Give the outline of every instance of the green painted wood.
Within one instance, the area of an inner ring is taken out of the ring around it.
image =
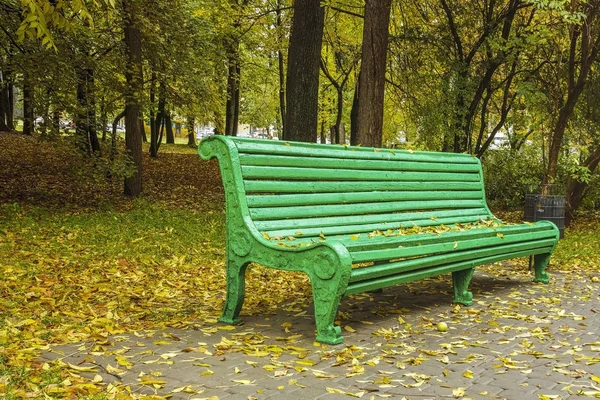
[[[255,141],[242,138],[235,139],[239,153],[278,155],[352,159],[375,160],[420,161],[438,163],[446,163],[479,164],[479,160],[471,155],[451,153],[440,153],[421,151],[414,151],[383,149],[377,149],[365,147],[358,147],[335,145],[323,145],[308,143],[274,141],[270,142],[264,141]]]
[[[309,165],[316,168],[331,169],[376,170],[383,171],[403,171],[408,172],[412,171],[431,172],[454,172],[480,173],[480,168],[478,164],[474,163],[467,164],[446,162],[447,163],[419,161],[377,160],[345,159],[346,158],[325,158],[290,156],[280,156],[269,154],[240,154],[240,163],[244,166],[296,167],[304,168]]]
[[[413,281],[425,279],[452,272],[468,269],[476,266],[488,264],[509,259],[524,257],[531,255],[545,254],[549,251],[548,248],[534,248],[527,250],[509,253],[504,253],[492,256],[471,260],[454,263],[445,264],[436,268],[425,268],[399,275],[395,275],[373,280],[356,282],[349,285],[344,295],[349,295],[367,292]]]
[[[481,191],[482,188],[480,182],[404,182],[382,181],[375,182],[329,181],[299,181],[279,180],[275,181],[257,180],[249,180],[244,182],[245,189],[246,193],[339,193],[373,191],[466,191],[470,190]]]
[[[242,166],[242,172],[244,179],[284,179],[307,180],[342,181],[348,180],[353,181],[419,181],[442,182],[479,182],[480,178],[478,173],[423,172],[376,171],[370,170],[332,169],[288,167],[248,166]]]
[[[312,217],[341,216],[348,215],[397,212],[402,211],[433,210],[465,208],[481,208],[484,203],[480,200],[433,200],[431,201],[424,200],[420,201],[404,201],[372,203],[319,205],[284,207],[254,208],[250,209],[250,214],[253,220],[259,221],[263,220],[289,218],[296,218],[308,215]]]
[[[451,241],[437,242],[432,238],[429,243],[424,237],[422,242],[402,247],[382,248],[375,250],[356,251],[349,249],[354,263],[361,263],[374,261],[391,260],[395,258],[401,258],[421,256],[430,254],[451,253],[460,250],[487,247],[517,241],[530,241],[539,238],[554,237],[554,233],[550,230],[545,231],[533,232],[519,234],[507,235],[500,237],[495,235],[477,236],[468,238],[464,237]],[[465,232],[463,236],[467,236],[468,232]],[[406,243],[400,242],[402,246]],[[440,235],[444,237],[447,235]]]
[[[539,239],[529,242],[514,242],[516,241],[503,242],[496,246],[480,248],[470,248],[449,254],[434,255],[395,262],[385,263],[370,267],[353,269],[351,276],[350,283],[363,281],[409,271],[426,267],[435,267],[444,264],[475,259],[517,251],[526,251],[529,249],[544,249],[548,252],[556,242],[554,238],[547,239]]]
[[[504,239],[511,236],[521,234],[538,234],[544,237],[555,234],[550,226],[538,225],[520,224],[516,225],[499,226],[490,228],[484,227],[479,227],[463,230],[454,230],[446,231],[443,229],[439,229],[434,232],[424,232],[420,233],[399,235],[387,237],[385,241],[375,240],[381,237],[379,236],[372,238],[365,236],[359,237],[356,241],[348,236],[336,239],[341,242],[353,253],[363,251],[367,251],[387,248],[401,245],[405,247],[418,246],[429,244],[463,241],[474,239],[493,237],[500,239]]]
[[[340,328],[334,325],[338,304],[342,295],[366,291],[446,273],[452,273],[454,300],[468,305],[473,298],[467,288],[476,265],[529,255],[535,255],[535,281],[548,282],[548,275],[545,270],[558,238],[558,229],[552,223],[541,221],[531,225],[499,226],[492,228],[475,228],[463,231],[447,231],[438,226],[494,219],[485,202],[482,171],[479,160],[468,155],[443,153],[402,151],[212,136],[200,142],[199,153],[203,159],[218,158],[225,191],[227,220],[226,257],[227,295],[220,321],[237,325],[245,294],[245,269],[252,262],[283,270],[305,272],[310,278],[314,300],[317,341],[338,345],[343,340]],[[414,226],[437,227],[437,232],[397,236],[369,235],[372,231],[405,229]],[[352,269],[353,263],[366,263],[371,265]]]
[[[439,191],[427,193],[416,191],[407,192],[395,191],[371,191],[367,192],[329,193],[293,194],[271,195],[247,195],[247,201],[249,208],[314,205],[345,204],[400,201],[415,200],[482,200],[480,191]]]
[[[332,239],[340,239],[339,236],[355,237],[364,235],[368,237],[369,234],[377,230],[384,231],[401,228],[406,229],[416,226],[421,227],[425,227],[445,225],[450,227],[457,223],[464,224],[474,222],[480,219],[489,217],[483,213],[479,215],[449,217],[432,219],[428,217],[421,217],[424,219],[414,219],[408,222],[392,223],[387,222],[364,224],[333,226],[327,226],[311,228],[275,230],[261,230],[271,237],[293,237],[302,239],[307,238],[311,239],[319,237],[322,233],[325,237],[336,236]]]
[[[295,240],[288,240],[291,235],[285,236],[269,236],[278,246],[305,246],[324,241],[332,241],[343,244],[350,252],[354,263],[361,263],[375,261],[385,261],[395,258],[405,258],[433,254],[441,248],[444,254],[457,252],[469,248],[475,248],[514,243],[534,237],[541,238],[554,238],[554,230],[545,227],[515,226],[511,230],[476,228],[457,231],[443,231],[439,234],[426,233],[398,235],[396,230],[383,231],[381,235],[371,235],[372,231],[362,234],[327,236],[323,240],[322,231],[318,236],[309,237],[297,234]],[[452,247],[450,251],[446,249]]]
[[[473,222],[491,217],[485,208],[475,208],[473,209],[451,210],[433,210],[425,212],[410,212],[379,214],[357,215],[337,217],[324,217],[316,218],[310,217],[298,219],[271,220],[261,221],[253,221],[255,227],[260,231],[284,230],[285,229],[304,232],[306,229],[345,226],[363,224],[381,224],[386,223],[390,225],[388,228],[409,227],[415,225],[420,225],[419,222],[427,219],[429,223],[434,222],[441,218],[449,218],[453,216],[460,217],[469,217],[468,221],[459,221],[462,222]]]

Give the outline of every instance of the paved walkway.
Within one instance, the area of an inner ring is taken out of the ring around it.
[[[173,399],[268,399],[404,398],[411,399],[466,398],[479,399],[570,399],[600,396],[600,283],[568,272],[551,271],[553,280],[549,285],[534,284],[522,265],[504,264],[478,269],[471,285],[475,302],[471,308],[452,305],[448,276],[344,299],[339,314],[345,337],[344,345],[324,346],[314,343],[314,325],[311,308],[306,301],[281,304],[270,316],[250,315],[252,310],[245,310],[245,324],[234,328],[215,323],[182,330],[173,329],[116,336],[86,344],[63,346],[43,355],[48,360],[63,357],[65,362],[98,370],[86,374],[116,385],[128,385],[134,395],[171,395]],[[437,323],[443,321],[449,325],[447,333],[438,332]]]

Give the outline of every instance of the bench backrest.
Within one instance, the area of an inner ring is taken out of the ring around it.
[[[219,142],[228,149],[231,165],[223,171],[223,159],[220,160],[222,172],[233,173],[236,195],[243,214],[249,216],[258,231],[269,236],[301,236],[305,237],[366,232],[410,227],[472,222],[492,217],[485,200],[481,166],[478,159],[469,155],[368,148],[215,136],[204,140],[200,149],[201,157],[208,158],[224,154],[225,150],[217,151],[208,149]]]

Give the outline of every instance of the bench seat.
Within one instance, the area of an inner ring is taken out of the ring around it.
[[[545,270],[558,239],[558,229],[550,221],[506,225],[492,215],[486,204],[481,166],[478,159],[464,154],[420,152],[211,136],[200,143],[200,155],[205,159],[218,157],[226,196],[227,236],[227,296],[221,321],[232,324],[240,323],[239,315],[245,295],[244,276],[246,266],[251,262],[283,270],[303,271],[309,275],[313,291],[318,341],[334,344],[342,342],[341,330],[333,324],[341,296],[369,291],[452,272],[455,302],[470,305],[473,299],[468,287],[475,266],[518,257],[534,256],[535,281],[548,282]]]

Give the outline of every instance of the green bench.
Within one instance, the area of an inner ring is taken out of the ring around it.
[[[468,288],[475,266],[518,257],[534,256],[535,281],[547,283],[549,278],[545,270],[559,237],[559,230],[549,221],[519,224],[504,224],[493,216],[486,205],[481,165],[477,158],[462,154],[407,151],[213,136],[203,140],[198,147],[202,159],[218,158],[226,197],[226,257],[227,295],[220,321],[230,324],[240,324],[239,314],[245,297],[245,270],[250,262],[282,270],[301,271],[309,275],[313,293],[317,341],[332,344],[342,343],[341,328],[334,323],[341,297],[452,272],[454,302],[469,305],[473,302]]]

